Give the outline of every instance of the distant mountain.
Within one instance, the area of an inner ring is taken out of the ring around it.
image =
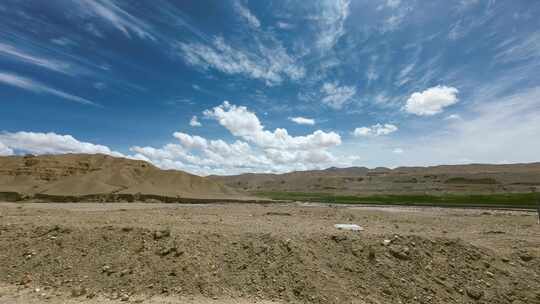
[[[281,174],[244,174],[232,176],[209,176],[209,178],[240,190],[252,192],[280,191],[299,192],[326,192],[361,195],[382,194],[394,194],[455,193],[493,193],[516,192],[529,192],[537,186],[540,191],[540,163],[530,163],[526,164],[505,164],[501,165],[485,164],[453,165],[445,165],[425,167],[400,167],[393,169],[379,167],[372,169],[361,167],[338,168],[334,167],[322,170],[299,171]]]

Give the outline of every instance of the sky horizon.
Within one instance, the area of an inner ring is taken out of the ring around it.
[[[149,161],[161,168],[182,170],[199,175],[256,172],[281,172],[351,166],[388,167],[475,163],[523,163],[540,161],[540,18],[540,1],[457,0],[453,1],[383,0],[247,1],[167,1],[137,2],[121,0],[6,0],[0,4],[0,79],[0,155],[79,153],[101,153]]]

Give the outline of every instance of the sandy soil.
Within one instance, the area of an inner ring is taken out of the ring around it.
[[[128,203],[26,204],[0,203],[0,249],[0,303],[104,303],[115,302],[164,303],[257,303],[261,301],[323,303],[540,303],[540,225],[536,225],[537,213],[518,211],[393,207],[345,207],[299,204],[280,205],[234,204],[191,205]],[[333,227],[338,223],[359,224],[365,229],[361,232],[339,231]]]

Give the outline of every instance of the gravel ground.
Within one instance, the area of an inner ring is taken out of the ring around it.
[[[314,204],[218,204],[196,205],[127,203],[96,203],[30,204],[0,203],[0,249],[0,294],[0,303],[107,303],[112,302],[169,303],[255,303],[293,302],[320,303],[540,303],[540,225],[536,225],[537,215],[531,212],[497,210],[394,207],[325,206]],[[339,223],[360,225],[365,229],[361,232],[339,231],[333,225]]]

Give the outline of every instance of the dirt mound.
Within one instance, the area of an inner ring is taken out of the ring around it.
[[[0,192],[9,193],[17,193],[23,196],[30,196],[39,195],[43,198],[68,196],[77,197],[114,194],[123,195],[153,195],[167,197],[215,199],[216,198],[232,198],[241,196],[234,191],[219,183],[205,178],[174,170],[163,170],[143,161],[112,157],[105,155],[67,154],[65,155],[28,156],[18,156],[0,157]]]
[[[356,233],[315,234],[305,238],[293,235],[289,238],[274,234],[243,233],[238,235],[198,232],[177,234],[167,229],[155,230],[127,227],[96,227],[92,229],[57,226],[38,226],[30,228],[18,226],[1,226],[0,247],[4,248],[0,253],[0,280],[9,283],[73,292],[76,297],[92,297],[97,294],[105,294],[112,298],[130,297],[139,293],[156,294],[200,295],[211,298],[226,297],[253,297],[305,303],[459,303],[540,303],[539,286],[540,260],[514,256],[511,262],[486,249],[479,248],[455,239],[428,239],[417,236],[367,236]]]

